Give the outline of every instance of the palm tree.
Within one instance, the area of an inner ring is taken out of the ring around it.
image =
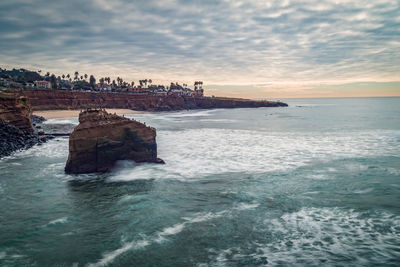
[[[77,71],[76,70],[74,74],[75,76],[74,80],[78,80],[79,76],[79,72]]]
[[[87,76],[89,75],[85,74],[84,75],[85,80],[89,77]]]
[[[65,79],[65,74],[62,74],[62,79]]]
[[[70,74],[67,74],[66,76],[69,80],[70,78]]]

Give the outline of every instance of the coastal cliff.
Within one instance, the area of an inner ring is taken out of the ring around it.
[[[33,110],[64,109],[74,109],[103,107],[104,108],[123,108],[147,111],[166,111],[192,109],[217,108],[243,108],[266,107],[271,107],[288,106],[285,103],[273,101],[257,101],[245,99],[233,98],[205,97],[188,97],[168,96],[138,95],[122,93],[100,92],[65,91],[57,90],[24,90],[19,93],[29,98],[32,104]]]
[[[34,130],[32,126],[32,110],[29,101],[26,97],[22,96],[17,96],[12,94],[8,94],[0,93],[0,121],[4,121],[9,124],[14,126],[22,131],[33,132]]]
[[[46,142],[47,138],[43,136],[39,136],[35,131],[32,124],[32,110],[28,99],[24,96],[19,97],[13,94],[0,93],[0,157],[7,156],[16,150],[29,148],[38,143]]]
[[[81,173],[104,172],[109,171],[118,160],[132,160],[136,162],[144,162],[163,163],[163,161],[157,157],[156,130],[141,123],[133,120],[108,113],[103,110],[96,110],[89,109],[80,113],[79,118],[79,124],[70,135],[69,144],[69,154],[65,169],[65,172],[75,174]]]

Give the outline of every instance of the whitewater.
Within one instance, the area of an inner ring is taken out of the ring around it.
[[[335,99],[285,99],[290,107],[243,109],[220,109],[134,114],[125,115],[157,128],[158,156],[165,161],[165,165],[119,162],[111,174],[65,175],[64,168],[68,153],[68,138],[60,137],[25,151],[20,151],[0,160],[0,265],[5,266],[289,266],[318,266],[325,265],[348,266],[399,266],[400,255],[400,98],[339,98]],[[47,120],[46,124],[78,124],[77,118]]]

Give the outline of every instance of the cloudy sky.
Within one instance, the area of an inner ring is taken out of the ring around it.
[[[100,76],[122,77],[127,80],[150,78],[157,83],[166,83],[178,81],[192,84],[194,80],[204,80],[208,94],[260,98],[343,96],[377,96],[400,95],[400,0],[372,0],[366,1],[348,0],[258,1],[223,0],[219,1],[159,0],[130,1],[126,0],[0,0],[0,68],[22,67],[34,70],[42,70],[57,74],[79,72]]]

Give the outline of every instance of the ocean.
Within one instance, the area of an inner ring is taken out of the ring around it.
[[[21,151],[0,160],[0,266],[339,266],[400,266],[400,98],[334,98],[328,99],[285,99],[290,107],[274,108],[198,110],[127,115],[157,129],[158,155],[165,161],[165,165],[120,162],[113,172],[107,174],[65,175],[64,168],[68,154],[68,138],[60,137],[25,151]],[[53,119],[45,123],[77,123],[77,119]]]

